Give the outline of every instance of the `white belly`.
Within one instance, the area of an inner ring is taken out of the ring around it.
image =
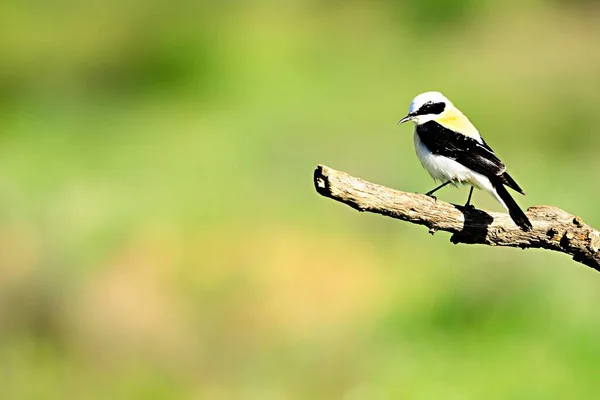
[[[492,186],[488,178],[471,170],[455,161],[443,156],[433,154],[420,140],[416,131],[414,134],[414,141],[416,153],[422,165],[428,172],[434,180],[444,182],[450,181],[454,184],[469,184],[480,189],[484,189],[491,190]]]

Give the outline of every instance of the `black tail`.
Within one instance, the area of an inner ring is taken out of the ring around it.
[[[529,231],[532,229],[532,225],[528,218],[515,201],[508,192],[502,183],[500,179],[496,180],[493,180],[492,183],[498,195],[504,202],[508,208],[509,214],[515,223],[525,231]]]
[[[514,180],[508,173],[509,172],[504,172],[501,176],[502,180],[503,178],[503,183],[512,189],[520,193],[521,194],[525,195],[525,193]]]

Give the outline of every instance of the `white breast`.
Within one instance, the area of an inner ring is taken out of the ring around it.
[[[416,153],[422,165],[428,172],[434,180],[442,182],[450,181],[456,184],[467,183],[481,189],[487,189],[491,188],[491,184],[488,178],[471,170],[455,161],[443,156],[433,154],[421,141],[415,129],[414,136],[414,142]]]

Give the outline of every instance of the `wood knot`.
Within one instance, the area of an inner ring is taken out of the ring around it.
[[[573,239],[574,238],[574,234],[570,231],[568,231],[562,236],[561,241],[561,245],[564,247],[568,247],[570,243]]]
[[[571,240],[574,238],[574,234],[570,231],[569,231],[567,232],[566,232],[564,237],[568,240],[570,241]]]
[[[557,236],[559,232],[557,228],[553,227],[551,227],[547,232],[547,236],[552,239],[553,238]]]
[[[585,224],[583,223],[582,219],[578,216],[576,216],[573,220],[573,222],[576,226],[581,227]]]

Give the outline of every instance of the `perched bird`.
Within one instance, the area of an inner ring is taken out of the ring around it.
[[[471,207],[470,202],[474,187],[485,190],[498,200],[509,213],[514,222],[526,232],[533,228],[528,218],[508,192],[506,186],[522,194],[526,194],[508,173],[504,164],[482,138],[478,131],[465,115],[450,102],[445,96],[438,92],[425,92],[414,98],[410,106],[408,115],[399,121],[399,125],[410,120],[415,123],[414,142],[416,153],[422,165],[436,181],[442,181],[441,185],[425,194],[432,196],[434,192],[451,183],[456,186],[461,183],[471,185],[468,199],[465,207]]]

